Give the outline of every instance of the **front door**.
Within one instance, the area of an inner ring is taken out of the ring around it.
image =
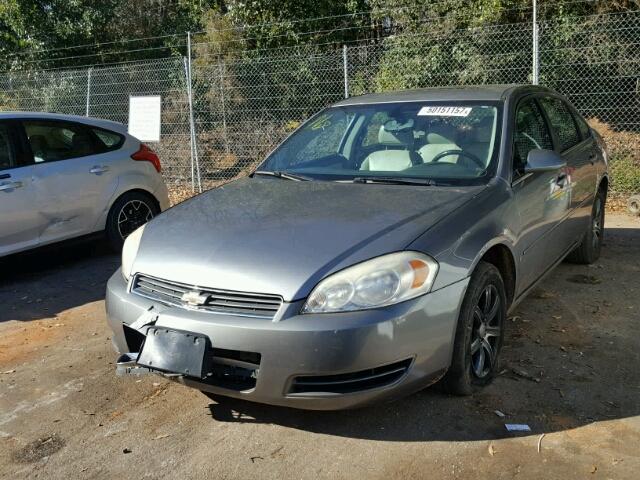
[[[521,101],[516,110],[513,149],[513,193],[520,220],[520,227],[516,247],[521,266],[518,284],[518,294],[538,279],[567,249],[560,236],[560,225],[567,216],[571,199],[570,185],[566,170],[533,173],[525,174],[524,169],[529,151],[536,149],[554,150],[552,137],[545,119],[535,98],[531,97]]]

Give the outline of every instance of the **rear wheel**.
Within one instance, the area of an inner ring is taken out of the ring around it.
[[[125,239],[134,231],[157,215],[160,211],[156,201],[152,196],[141,192],[127,192],[117,199],[111,208],[107,218],[106,229],[106,233],[109,243],[113,250],[117,251],[121,250]]]
[[[575,249],[567,256],[567,260],[573,263],[584,264],[590,264],[598,260],[601,250],[604,230],[606,193],[601,189],[596,196],[594,202],[588,231],[585,234],[579,246]]]
[[[496,267],[486,262],[480,262],[472,276],[464,298],[458,322],[451,365],[443,380],[444,388],[451,393],[459,395],[469,395],[492,381],[497,371],[500,350],[502,345],[506,312],[506,297],[504,284],[500,273]]]

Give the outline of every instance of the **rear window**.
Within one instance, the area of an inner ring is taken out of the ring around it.
[[[114,132],[98,128],[92,128],[93,131],[100,141],[104,146],[106,150],[114,150],[119,148],[124,142],[124,136]]]

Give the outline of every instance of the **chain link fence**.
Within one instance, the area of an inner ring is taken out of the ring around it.
[[[175,57],[84,69],[10,73],[0,78],[0,110],[35,110],[94,116],[127,123],[129,95],[162,95],[162,140],[153,146],[161,156],[165,177],[173,192],[175,201],[192,195],[199,185],[206,189],[249,173],[269,151],[311,114],[345,96],[377,91],[435,86],[501,83],[531,83],[534,30],[529,22],[418,35],[393,35],[378,40],[339,45],[313,45],[269,51],[248,51],[222,57],[195,50],[190,73],[185,58]],[[609,144],[612,179],[611,191],[614,202],[625,202],[630,195],[640,193],[640,11],[580,17],[567,21],[546,21],[538,23],[539,82],[566,94]],[[189,78],[191,85],[194,121],[192,130],[189,114]]]

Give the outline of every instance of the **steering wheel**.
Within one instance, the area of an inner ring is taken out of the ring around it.
[[[483,170],[486,168],[483,162],[475,155],[465,151],[457,149],[453,149],[451,150],[447,150],[442,152],[438,154],[432,159],[431,163],[436,163],[442,158],[453,155],[457,155],[469,158],[471,160],[476,164]]]

